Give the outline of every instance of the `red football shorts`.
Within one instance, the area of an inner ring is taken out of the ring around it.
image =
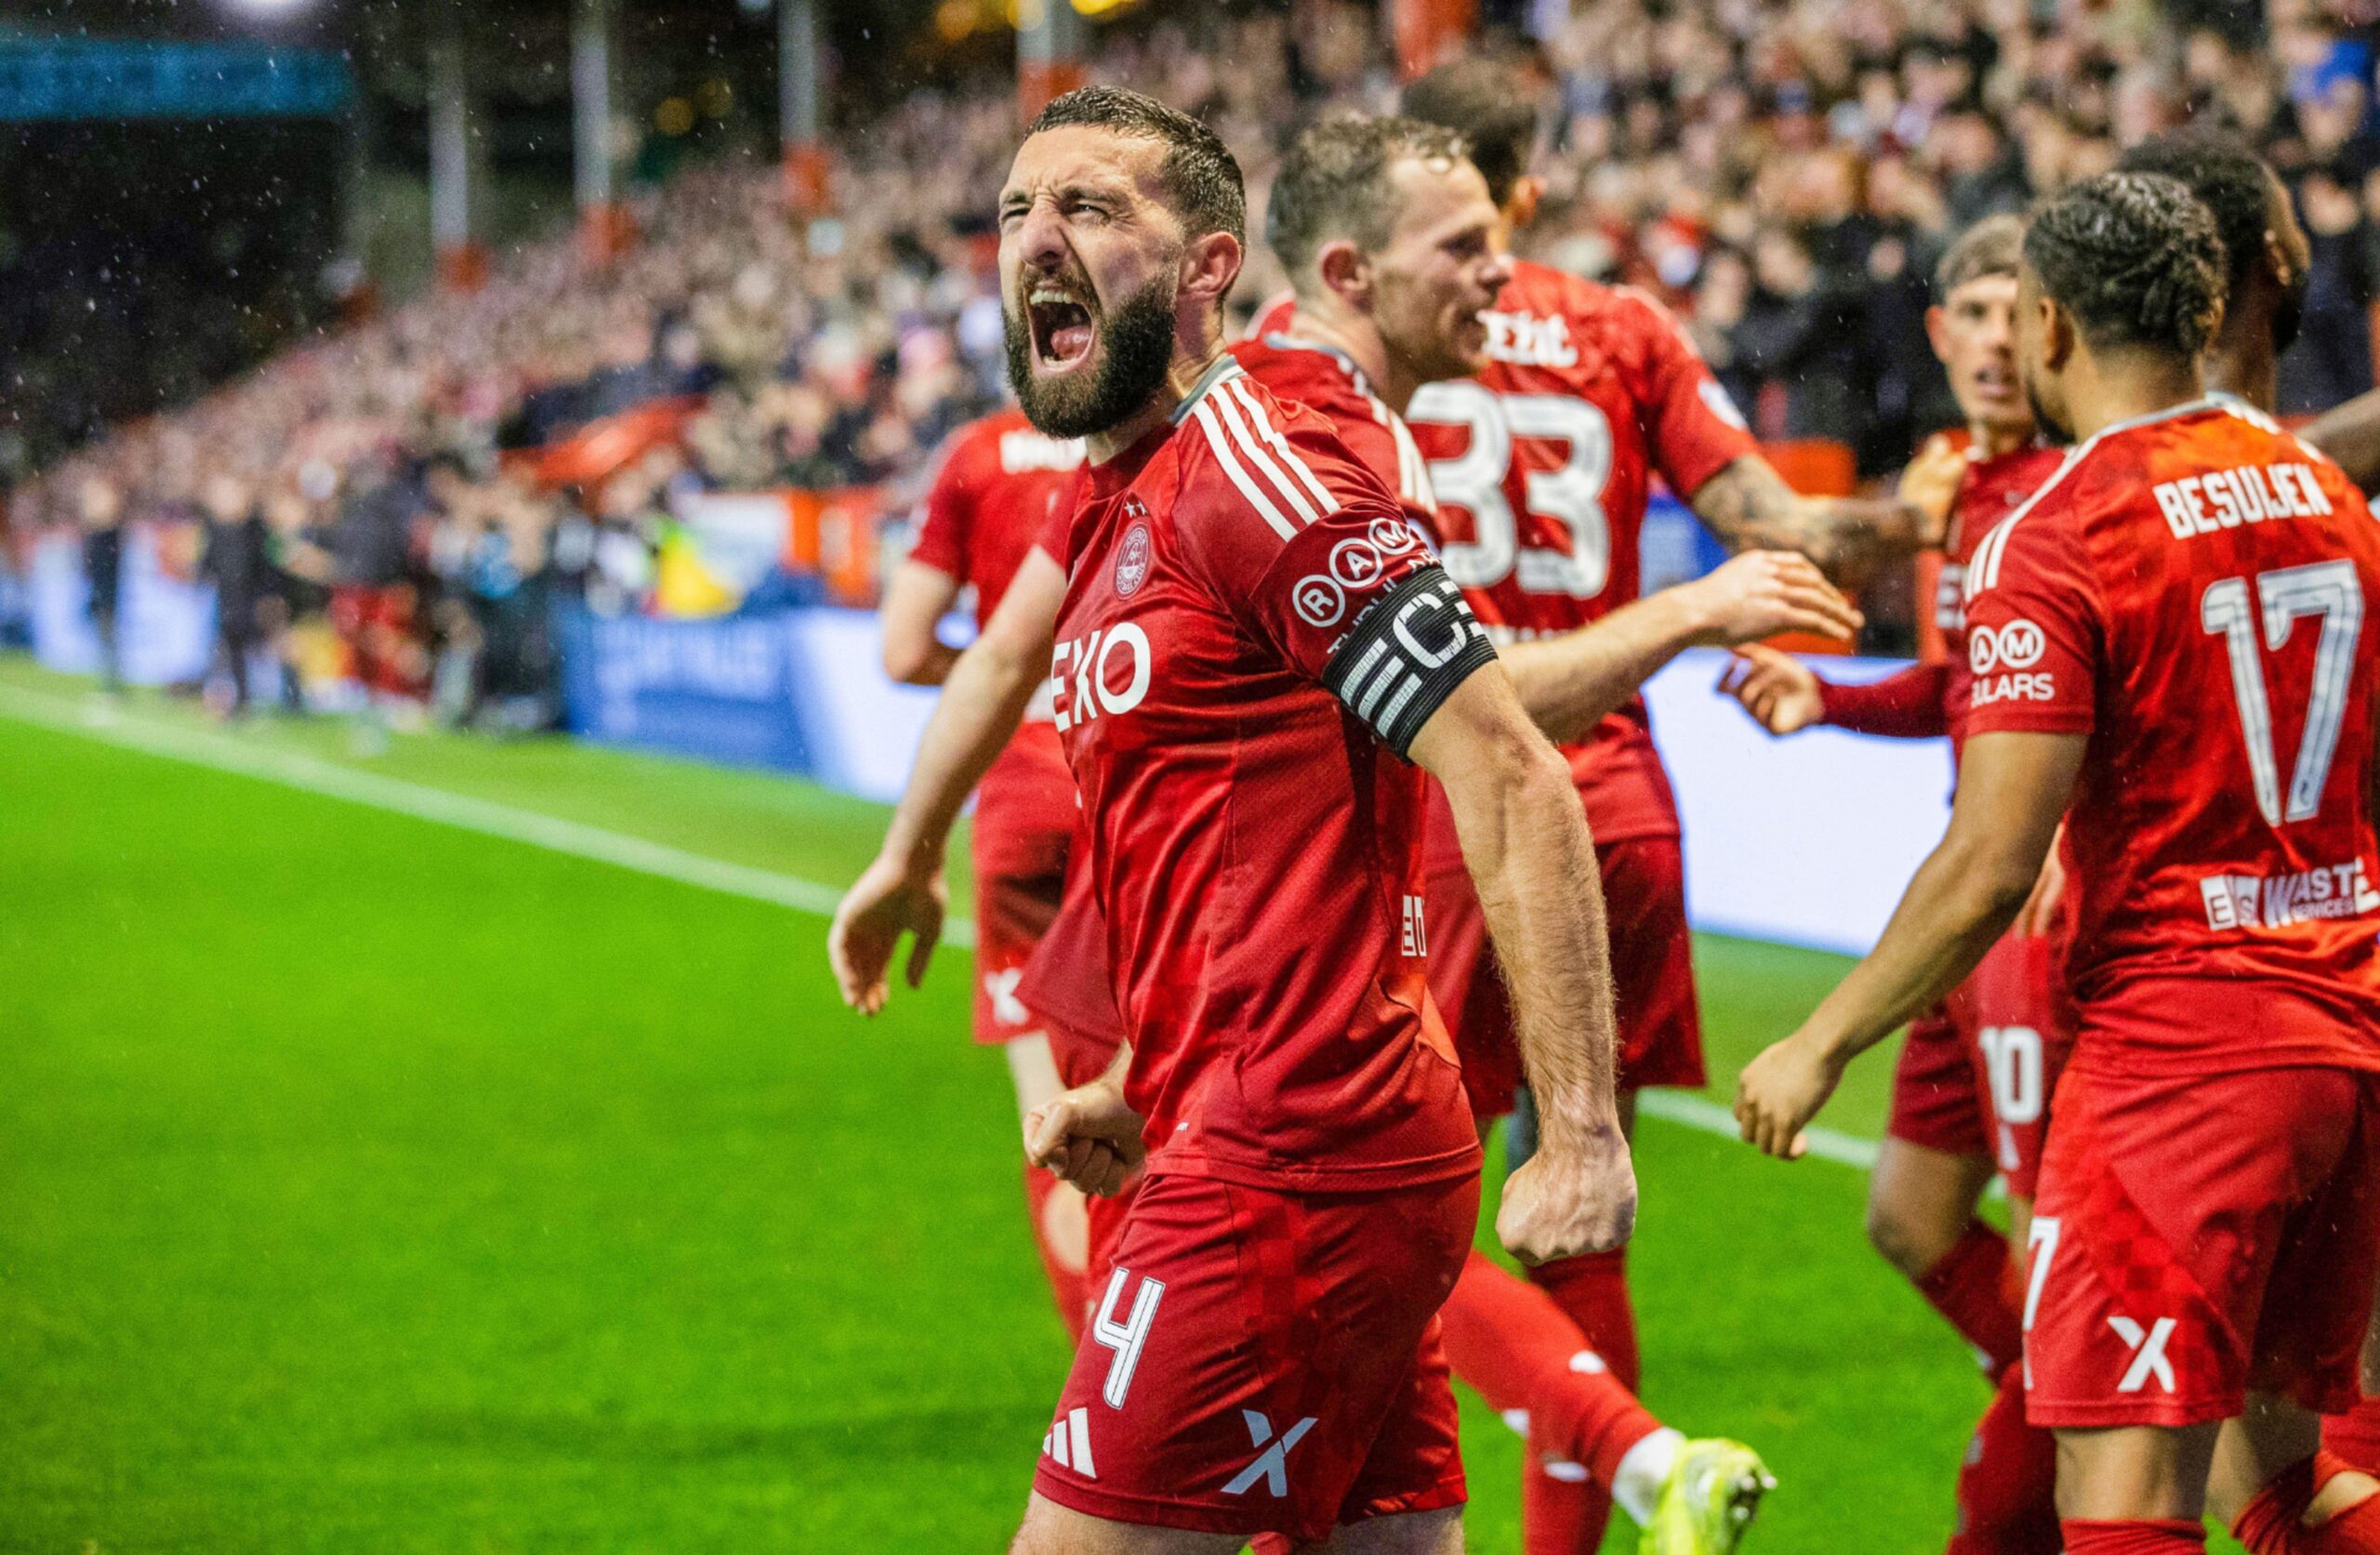
[[[2360,1356],[2380,1258],[2380,1077],[2344,1069],[2304,1067],[2216,1075],[2128,1077],[2069,1069],[2059,1089],[2033,1217],[2026,1317],[2027,1418],[2042,1427],[2187,1426],[2238,1415],[2250,1390],[2285,1393],[2317,1413],[2342,1413],[2357,1402]],[[2109,1012],[2092,1012],[2084,1034],[2111,1021]]]
[[[1675,837],[1648,837],[1597,844],[1613,972],[1620,1087],[1700,1088],[1706,1078],[1686,903],[1682,850]],[[1492,943],[1441,792],[1434,784],[1425,919],[1430,987],[1454,1040],[1474,1116],[1486,1119],[1510,1113],[1523,1073],[1505,986],[1495,962]]]
[[[1456,1409],[1435,1318],[1470,1247],[1479,1199],[1476,1175],[1421,1187],[1355,1194],[1289,1194],[1202,1178],[1163,1173],[1143,1183],[1116,1247],[1116,1263],[1064,1388],[1039,1462],[1035,1489],[1049,1500],[1107,1521],[1246,1536],[1273,1532],[1313,1543],[1342,1522],[1461,1505],[1465,1498]]]
[[[974,875],[976,939],[973,1036],[979,1044],[1002,1044],[1039,1029],[1033,1011],[1018,993],[1025,964],[1055,916],[1062,899],[1065,866],[1076,822],[1074,790],[1062,764],[1051,768],[1050,755],[1036,747],[1056,738],[1046,725],[1027,724],[987,774],[978,793],[970,845]]]
[[[1992,1156],[2014,1196],[2033,1197],[2052,1098],[2072,1042],[2073,1016],[2064,995],[2060,942],[2053,937],[2010,933],[1995,943],[1973,973],[1939,1006],[1912,1022],[1897,1062],[1888,1131],[1894,1138],[1947,1153]]]

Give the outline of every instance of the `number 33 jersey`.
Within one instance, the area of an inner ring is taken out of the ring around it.
[[[2380,585],[2380,531],[2361,496],[2333,463],[2241,402],[2218,395],[2104,429],[2073,450],[2045,486],[1981,542],[1966,572],[1968,651],[1974,683],[1968,738],[2012,731],[2089,736],[2064,835],[2080,912],[2068,972],[2086,1013],[2077,1064],[2188,1074],[2307,1062],[2380,1070],[2380,859],[2375,859],[2372,790],[2380,663],[2367,613]],[[2120,1056],[2092,1007],[2150,1005],[2188,1013],[2175,1022],[2125,1022]],[[2176,982],[2196,989],[2195,1004],[2174,997]]]
[[[1425,457],[1439,508],[1444,564],[1479,617],[1501,641],[1557,634],[1589,624],[1640,597],[1640,534],[1654,471],[1684,499],[1733,460],[1758,451],[1740,416],[1670,316],[1652,298],[1633,290],[1603,286],[1538,264],[1520,262],[1488,318],[1489,366],[1475,378],[1424,385],[1405,415]],[[1642,698],[1633,698],[1568,754],[1598,842],[1678,833],[1674,804],[1653,746]]]
[[[1145,1120],[1150,1169],[1294,1192],[1366,1191],[1443,1181],[1477,1169],[1477,1147],[1449,1038],[1427,993],[1420,839],[1422,773],[1403,757],[1421,727],[1469,676],[1494,663],[1493,648],[1392,493],[1318,412],[1277,400],[1226,356],[1203,377],[1166,428],[1087,472],[1078,506],[1043,543],[1068,573],[1053,655],[1055,718],[1089,824],[1093,890],[1104,912],[1118,1008],[1134,1048],[1126,1095]]]

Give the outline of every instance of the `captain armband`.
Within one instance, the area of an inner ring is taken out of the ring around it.
[[[1461,590],[1438,565],[1417,568],[1369,606],[1356,620],[1324,668],[1322,683],[1402,758],[1424,724],[1465,679],[1497,656],[1493,644],[1462,599]]]

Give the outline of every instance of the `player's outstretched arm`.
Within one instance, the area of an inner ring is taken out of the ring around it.
[[[1810,666],[1790,654],[1758,644],[1744,644],[1723,673],[1717,690],[1734,698],[1770,734],[1783,736],[1821,722],[1857,732],[1894,738],[1937,738],[1950,732],[1946,706],[1950,667],[1945,663],[1919,663],[1882,679],[1865,683],[1824,682]]]
[[[937,567],[909,558],[895,569],[879,610],[882,661],[888,677],[899,683],[939,686],[946,679],[960,652],[938,638],[937,626],[959,593],[959,579]]]
[[[2087,735],[1993,731],[1976,734],[1967,744],[1948,834],[1917,872],[1875,949],[1829,995],[1797,1032],[1760,1054],[1740,1075],[1735,1111],[1744,1140],[1771,1155],[1792,1159],[1803,1153],[1802,1129],[1826,1101],[1846,1064],[1965,977],[2017,915],[2036,888],[2082,759]]]
[[[1506,1185],[1498,1220],[1499,1236],[1516,1256],[1532,1264],[1619,1246],[1633,1231],[1636,1189],[1614,1091],[1614,1030],[1606,929],[1595,855],[1566,763],[1525,716],[1507,677],[1490,665],[1468,676],[1413,737],[1409,755],[1442,782],[1510,993],[1518,1041],[1540,1114],[1540,1152]]]
[[[1857,579],[1882,561],[1943,544],[1944,516],[1909,500],[1805,496],[1794,492],[1762,456],[1748,454],[1732,461],[1695,490],[1689,505],[1707,528],[1732,547],[1783,549],[1800,552],[1817,562],[1831,577]]]
[[[970,793],[1013,734],[1037,687],[1049,677],[1055,622],[1064,593],[1064,574],[1048,553],[1037,547],[1028,553],[984,633],[955,663],[922,737],[917,759],[878,857],[842,899],[827,936],[830,963],[845,1003],[870,1016],[881,1009],[886,996],[888,968],[903,932],[916,937],[906,972],[911,987],[919,984],[939,935],[944,911],[943,859],[949,834]]]
[[[2301,437],[2339,464],[2346,475],[2368,494],[2380,491],[2380,389],[2373,389],[2350,400],[2323,414],[2303,430]]]
[[[1634,694],[1649,678],[1688,646],[1735,647],[1784,632],[1800,631],[1832,637],[1855,634],[1863,618],[1807,559],[1782,550],[1756,550],[1739,555],[1699,579],[1657,592],[1588,626],[1557,637],[1509,645],[1500,654],[1530,719],[1557,743],[1574,742]]]

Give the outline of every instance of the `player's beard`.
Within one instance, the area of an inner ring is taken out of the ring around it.
[[[1144,406],[1163,382],[1171,362],[1175,331],[1175,276],[1170,265],[1146,285],[1113,309],[1097,310],[1094,317],[1100,362],[1087,378],[1073,375],[1055,382],[1040,382],[1032,371],[1035,348],[1029,313],[1020,299],[1004,312],[1006,357],[1010,379],[1024,412],[1036,429],[1056,438],[1093,436],[1121,424]]]

